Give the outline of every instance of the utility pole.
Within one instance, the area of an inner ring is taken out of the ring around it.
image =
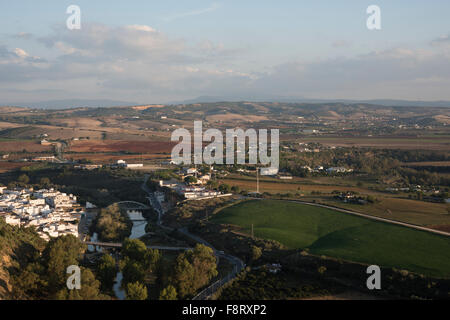
[[[257,192],[259,195],[259,175],[258,168],[256,165],[256,174],[257,188]]]

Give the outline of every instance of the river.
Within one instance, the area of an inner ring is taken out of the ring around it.
[[[130,219],[133,223],[131,233],[129,239],[137,239],[141,237],[146,234],[145,229],[147,223],[142,215],[142,212],[133,210],[129,210],[127,213]],[[119,300],[124,300],[126,296],[125,290],[122,288],[122,284],[123,274],[119,271],[116,276],[113,288],[114,293]],[[97,241],[98,237],[97,233],[94,233],[91,238],[91,241]],[[89,244],[88,249],[90,252],[94,251],[94,246],[90,245]],[[97,251],[101,252],[102,248],[97,247]]]
[[[145,229],[147,223],[142,215],[142,212],[138,211],[134,211],[129,210],[127,212],[130,219],[132,220],[133,224],[129,239],[137,239],[141,237],[146,234]],[[123,275],[121,271],[119,271],[116,276],[115,282],[113,288],[114,293],[119,300],[124,300],[126,296],[126,292],[122,287],[122,283]]]

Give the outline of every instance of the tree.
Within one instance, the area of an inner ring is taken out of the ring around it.
[[[44,177],[40,179],[40,185],[43,187],[47,187],[51,185],[51,182],[49,178],[48,177]]]
[[[324,266],[320,266],[318,269],[318,273],[321,275],[323,275],[327,270],[328,269]]]
[[[101,294],[100,289],[100,281],[96,280],[94,275],[91,270],[83,267],[81,267],[81,288],[79,289],[68,290],[67,288],[62,289],[56,293],[55,298],[58,300],[102,300],[109,299],[109,296]]]
[[[227,184],[221,184],[219,187],[219,191],[220,191],[224,193],[229,193],[231,189],[231,187]]]
[[[161,258],[161,254],[159,250],[155,249],[148,248],[144,258],[145,264],[146,269],[147,269],[152,272],[155,272],[158,268],[160,264]]]
[[[123,276],[123,283],[127,283],[144,282],[148,274],[148,273],[157,271],[159,266],[161,255],[158,250],[148,249],[144,243],[137,239],[127,239],[123,242],[122,251],[123,258],[120,263]]]
[[[216,258],[211,248],[202,244],[197,244],[194,250],[190,250],[180,254],[177,258],[172,278],[172,281],[175,286],[180,297],[183,298],[189,295],[193,295],[196,291],[198,289],[206,285],[214,277],[218,274],[216,266]]]
[[[25,174],[23,174],[19,176],[18,181],[19,182],[24,184],[28,184],[30,180],[28,176]]]
[[[55,292],[66,285],[67,276],[66,271],[68,266],[73,265],[78,265],[81,258],[86,248],[80,241],[79,239],[72,235],[67,235],[60,237],[51,239],[42,254],[44,265],[47,270],[49,290],[51,292]]]
[[[252,260],[255,261],[259,259],[261,257],[262,253],[262,249],[260,247],[256,246],[253,245],[252,248]]]
[[[156,270],[158,264],[161,257],[159,250],[155,249],[147,248],[145,244],[141,240],[137,239],[127,239],[123,242],[122,249],[122,253],[124,260],[131,261],[135,262],[141,266],[143,270],[152,272]]]
[[[124,239],[131,233],[132,223],[128,216],[122,212],[117,204],[115,204],[101,210],[96,219],[95,224],[95,229],[98,234],[99,239],[106,241],[120,241]]]
[[[213,180],[209,180],[207,183],[208,186],[212,189],[217,189],[219,185],[217,181]]]
[[[236,194],[237,194],[241,191],[240,190],[239,186],[234,185],[234,186],[231,187],[231,191]]]
[[[192,286],[194,285],[193,280],[195,271],[193,266],[183,254],[180,254],[177,258],[173,276],[172,281],[177,288],[177,292],[178,291],[181,298],[188,296],[186,295],[194,294],[197,289]]]
[[[148,292],[146,286],[138,282],[133,282],[135,283],[128,283],[126,288],[126,299],[129,300],[146,300],[148,296]]]
[[[41,275],[45,275],[45,270],[42,265],[37,262],[33,262],[29,264],[16,275],[12,275],[12,283],[13,295],[14,299],[21,300],[25,300],[31,297],[40,297],[47,286],[47,283],[45,277]]]
[[[159,300],[177,300],[177,293],[175,287],[171,286],[173,285],[169,285],[161,291],[159,298]]]
[[[135,261],[142,262],[144,261],[146,253],[147,253],[147,248],[146,246],[141,240],[137,239],[128,239],[128,238],[124,240],[122,247],[122,254],[123,256]]]
[[[97,272],[98,278],[101,283],[102,288],[105,290],[111,290],[111,289],[114,284],[114,280],[116,276],[116,264],[114,258],[108,254],[104,254],[100,259],[97,268]]]
[[[123,282],[125,283],[136,282],[136,281],[143,282],[145,278],[145,270],[141,263],[131,260],[130,260],[126,258],[120,262],[123,267],[121,268],[123,275]]]
[[[194,184],[198,182],[196,181],[198,181],[196,177],[192,176],[189,176],[185,177],[184,181],[189,184]]]

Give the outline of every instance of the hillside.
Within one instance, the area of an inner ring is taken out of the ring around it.
[[[30,257],[34,256],[37,252],[42,250],[45,245],[45,241],[41,239],[33,229],[14,227],[6,224],[2,218],[0,218],[0,300],[12,298],[12,281],[11,277],[14,272],[27,262]]]

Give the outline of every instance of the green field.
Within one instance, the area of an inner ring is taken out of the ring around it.
[[[340,258],[347,260],[407,270],[438,277],[450,277],[450,238],[408,228],[358,217],[328,209],[293,202],[269,200],[254,200],[241,203],[218,212],[212,219],[213,222],[240,226],[245,233],[250,234],[253,222],[255,237],[276,240],[290,248],[310,248],[310,253]]]

